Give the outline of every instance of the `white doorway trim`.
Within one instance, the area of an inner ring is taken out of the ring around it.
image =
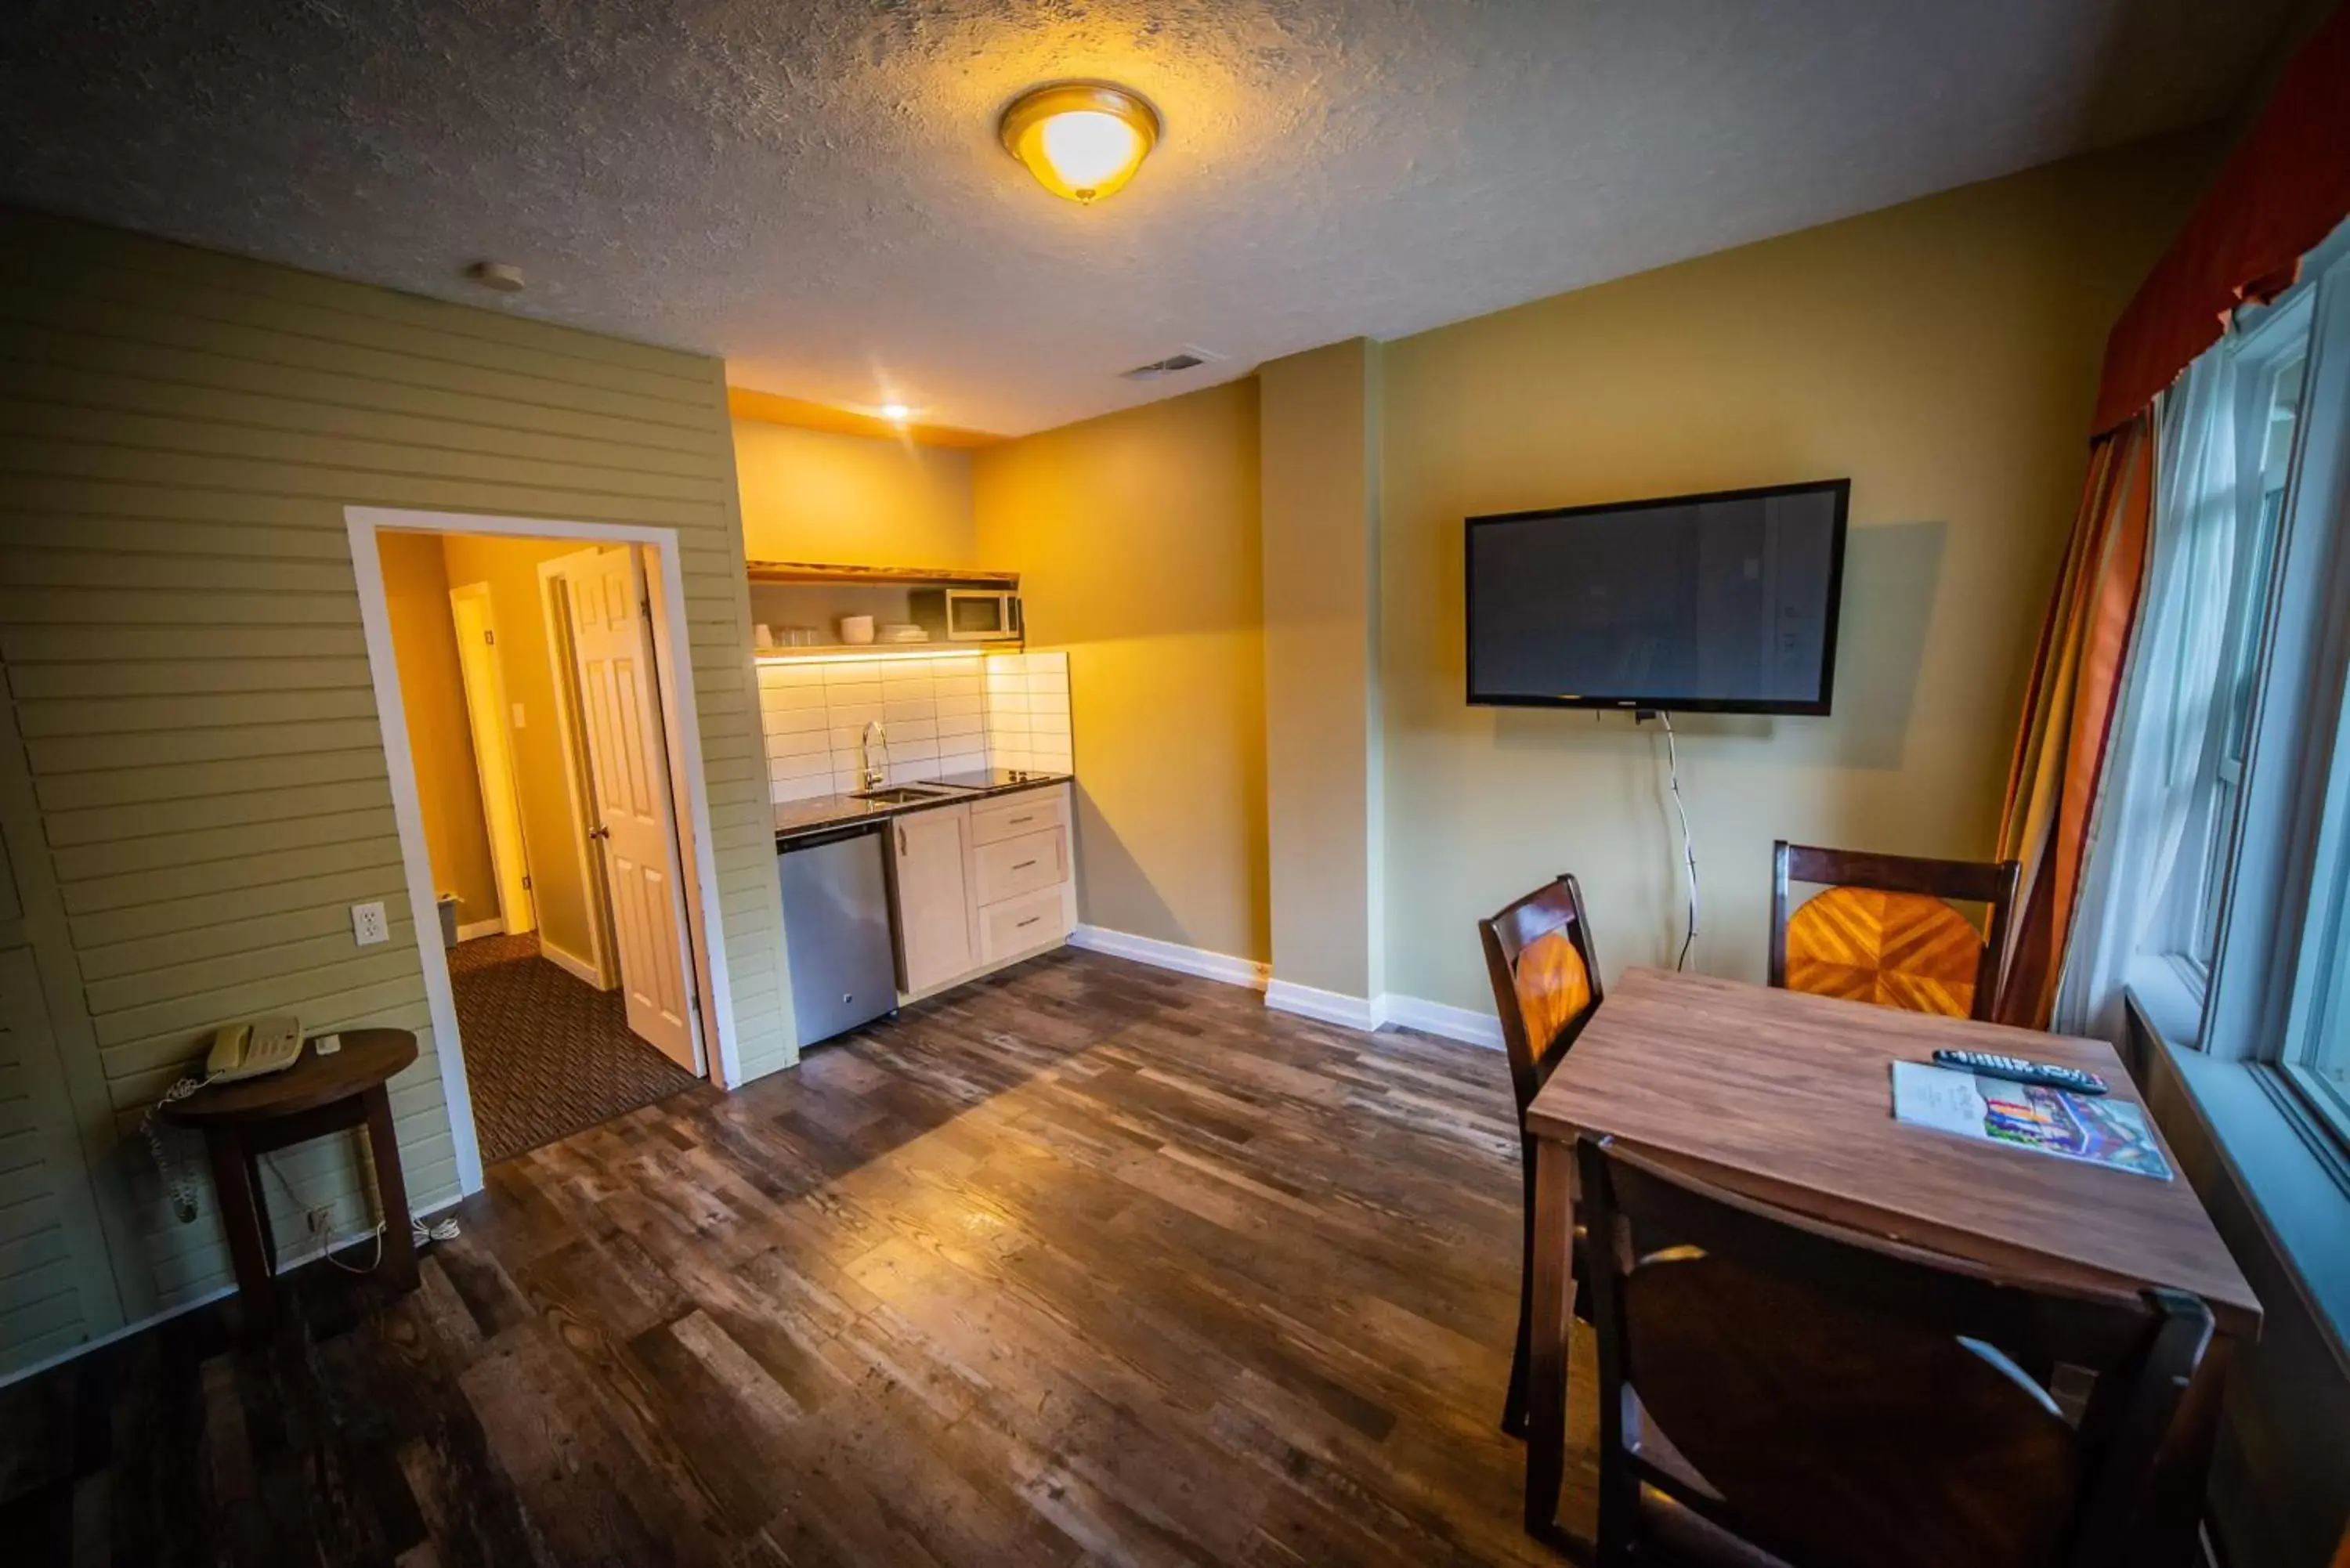
[[[686,625],[679,535],[673,528],[348,505],[344,511],[413,926],[416,932],[461,1190],[469,1194],[484,1188],[484,1174],[446,956],[438,940],[439,919],[400,689],[377,536],[382,532],[462,534],[651,545],[660,569],[656,591],[671,628]],[[688,944],[703,997],[706,1025],[716,1040],[714,1079],[729,1087],[743,1081],[722,924],[711,815],[689,650],[681,632],[662,652],[662,699],[677,714],[677,772],[682,776],[702,942]]]

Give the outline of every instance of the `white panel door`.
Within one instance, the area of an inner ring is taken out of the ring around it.
[[[671,791],[640,566],[633,548],[601,551],[568,572],[581,722],[589,752],[597,827],[607,871],[623,994],[629,1028],[691,1072],[702,1073],[701,1052],[689,1015],[690,969],[685,959],[683,902],[678,880]]]

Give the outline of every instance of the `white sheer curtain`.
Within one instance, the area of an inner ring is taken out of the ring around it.
[[[2123,988],[2129,964],[2145,941],[2177,860],[2199,768],[2216,716],[2216,687],[2235,558],[2238,505],[2233,344],[2225,340],[2195,361],[2162,400],[2147,586],[2087,851],[2082,891],[2053,1014],[2054,1030],[2120,1041],[2125,1025]]]

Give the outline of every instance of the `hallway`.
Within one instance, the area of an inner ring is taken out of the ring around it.
[[[698,1080],[628,1030],[621,993],[598,992],[541,955],[536,934],[481,938],[458,944],[448,955],[477,1133],[484,1163],[503,1160],[697,1084]]]

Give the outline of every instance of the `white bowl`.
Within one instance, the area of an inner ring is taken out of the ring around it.
[[[851,645],[870,645],[875,639],[875,621],[872,616],[848,616],[838,618],[842,643]]]

